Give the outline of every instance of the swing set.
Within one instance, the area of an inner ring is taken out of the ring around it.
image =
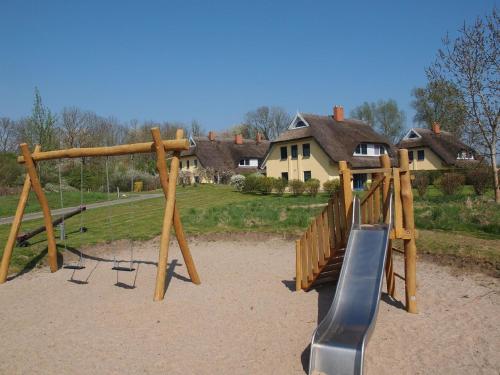
[[[29,195],[32,188],[42,209],[48,245],[48,261],[51,272],[56,272],[58,268],[57,259],[57,250],[54,232],[54,226],[50,209],[36,170],[36,163],[45,160],[63,159],[67,158],[106,157],[106,172],[107,196],[110,200],[110,189],[108,167],[108,157],[152,152],[156,153],[156,166],[159,173],[160,181],[166,201],[164,210],[154,297],[154,301],[161,301],[164,297],[167,272],[169,244],[172,225],[175,230],[175,234],[191,280],[195,284],[200,284],[200,279],[189,249],[176,203],[176,185],[180,164],[179,157],[181,151],[189,149],[189,141],[185,139],[182,128],[177,130],[175,140],[162,140],[159,128],[151,128],[153,142],[148,142],[105,147],[75,148],[42,152],[38,144],[31,154],[26,142],[20,145],[22,156],[18,157],[18,162],[25,165],[27,172],[12,225],[2,258],[0,266],[0,284],[7,280],[9,266]],[[131,254],[129,266],[120,266],[120,262],[114,256],[113,269],[117,271],[133,271],[133,245],[131,245]],[[83,255],[80,250],[80,257],[77,263],[64,265],[63,268],[80,269],[85,267],[83,263]],[[169,173],[166,161],[166,152],[173,152]],[[63,208],[61,169],[58,165],[61,200],[61,208]],[[81,169],[81,203],[83,206],[83,169]],[[81,217],[80,231],[84,231],[83,217]],[[64,229],[64,216],[60,227]],[[64,242],[66,249],[65,236],[60,235]],[[112,217],[108,216],[108,225]]]

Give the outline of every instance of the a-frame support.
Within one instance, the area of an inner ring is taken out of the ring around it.
[[[178,151],[174,152],[171,162],[169,175],[166,160],[166,153],[162,141],[159,127],[151,129],[157,158],[157,168],[160,175],[160,180],[166,200],[159,255],[156,283],[154,297],[155,301],[163,300],[165,292],[165,287],[171,226],[174,225],[175,232],[188,272],[193,283],[200,284],[200,280],[193,261],[183,230],[179,212],[176,206],[176,187],[180,161],[179,158],[180,154]],[[181,139],[183,136],[183,129],[178,129],[176,135],[176,139]]]

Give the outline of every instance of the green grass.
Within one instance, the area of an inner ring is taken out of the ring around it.
[[[265,232],[298,234],[306,228],[312,218],[318,214],[329,198],[322,193],[316,197],[303,196],[295,197],[287,195],[283,196],[247,194],[236,192],[230,187],[217,185],[201,185],[177,189],[177,200],[185,230],[189,235],[219,232]],[[498,205],[492,203],[489,197],[472,198],[472,208],[468,208],[464,202],[471,191],[467,186],[459,195],[450,197],[443,197],[437,189],[430,189],[425,199],[419,199],[415,193],[415,218],[418,229],[431,231],[423,231],[418,241],[419,250],[433,253],[469,256],[479,259],[487,259],[495,264],[500,263],[500,255],[498,251],[492,251],[500,246],[500,233],[498,229],[500,221]],[[90,230],[86,233],[77,232],[80,222],[79,218],[69,219],[66,224],[68,233],[67,246],[76,249],[95,244],[118,239],[144,240],[152,238],[160,234],[163,217],[164,205],[163,197],[86,211],[83,216],[84,224]],[[43,234],[32,239],[32,245],[28,248],[15,248],[11,270],[15,272],[40,262],[46,252],[46,242]],[[0,251],[2,251],[9,231],[9,225],[0,225]],[[42,225],[41,219],[23,223],[20,233]],[[58,241],[60,250],[64,250],[64,242]],[[482,245],[474,247],[476,242]]]
[[[9,195],[7,196],[0,196],[0,217],[14,216],[19,199],[19,195]],[[63,192],[64,207],[79,206],[80,204],[80,194],[79,190],[74,192]],[[107,200],[107,196],[106,193],[96,192],[84,192],[84,204],[88,204]],[[41,211],[35,194],[31,192],[26,206],[25,213],[36,212]],[[61,207],[60,198],[60,193],[50,192],[46,194],[50,209],[57,209]],[[111,199],[115,199],[117,194],[111,194]]]

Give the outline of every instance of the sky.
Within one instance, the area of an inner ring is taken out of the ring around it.
[[[426,84],[425,69],[434,59],[443,37],[448,31],[453,36],[462,24],[491,12],[496,2],[491,0],[395,1],[313,1],[309,0],[267,1],[106,1],[96,0],[76,1],[0,0],[0,115],[16,119],[29,114],[32,108],[34,86],[39,88],[45,105],[55,112],[71,105],[103,116],[112,116],[124,122],[134,119],[141,121],[177,121],[189,123],[195,118],[207,130],[220,130],[242,122],[246,113],[262,105],[280,106],[292,114],[299,112],[330,114],[334,104],[343,105],[347,114],[362,102],[393,98],[407,114],[407,127],[412,126],[411,89]]]

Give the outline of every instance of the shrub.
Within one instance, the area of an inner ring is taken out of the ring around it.
[[[264,177],[263,176],[259,174],[250,174],[245,178],[245,182],[242,191],[245,192],[255,192],[259,191],[259,180]]]
[[[221,170],[217,171],[218,179],[219,179],[218,183],[223,184],[229,184],[230,182],[231,177],[235,174],[234,173],[232,170],[226,169],[228,170]]]
[[[13,153],[0,153],[0,186],[12,187],[19,183],[20,178],[23,174],[24,171],[22,166],[17,163],[17,156]]]
[[[480,168],[472,169],[468,170],[466,176],[468,183],[472,185],[476,195],[483,195],[487,188],[491,186],[491,173],[489,169],[485,167],[478,167]]]
[[[245,183],[245,176],[238,174],[237,175],[233,175],[230,179],[230,185],[234,187],[237,191],[242,191],[244,187]]]
[[[297,196],[303,194],[303,193],[305,189],[305,183],[299,180],[295,179],[289,182],[289,186],[291,191],[293,195]]]
[[[323,190],[329,194],[330,195],[332,195],[336,193],[340,188],[340,179],[332,179],[334,180],[329,180],[324,182],[323,185]]]
[[[263,194],[271,194],[275,184],[275,178],[271,177],[263,177],[258,179],[258,190]]]
[[[420,174],[414,177],[416,178],[413,181],[413,187],[416,188],[418,193],[419,197],[423,198],[426,194],[429,183],[429,178],[424,174]]]
[[[445,195],[453,195],[464,185],[465,179],[464,175],[457,173],[446,173],[439,179],[439,186],[442,191]]]
[[[288,181],[284,179],[280,178],[276,178],[274,182],[274,188],[277,194],[282,196],[285,190],[288,185]]]
[[[312,178],[305,182],[304,186],[307,193],[308,194],[313,197],[315,197],[317,194],[319,190],[320,186],[320,181],[317,179]]]
[[[185,171],[181,170],[178,175],[178,184],[182,185],[182,187],[185,187],[187,185],[191,185],[191,181],[192,173],[189,171]]]

